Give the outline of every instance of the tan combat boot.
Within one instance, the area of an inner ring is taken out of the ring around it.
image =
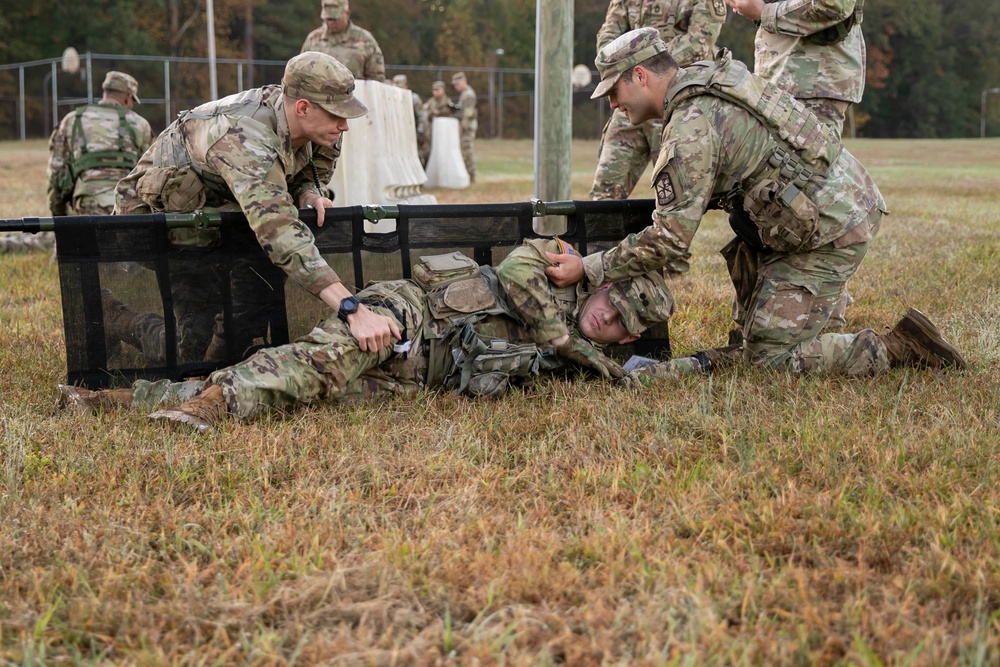
[[[203,390],[201,394],[176,407],[155,412],[148,416],[152,419],[165,419],[188,424],[196,427],[198,431],[203,433],[213,430],[217,424],[228,411],[220,385],[211,385]]]
[[[59,395],[57,405],[60,410],[82,414],[91,414],[97,411],[122,406],[130,406],[133,399],[133,389],[107,389],[94,391],[81,387],[66,385],[58,385]]]
[[[880,339],[886,346],[891,367],[908,366],[937,369],[949,367],[964,369],[968,366],[960,353],[944,339],[931,321],[921,312],[913,308],[908,308],[905,314],[890,332],[878,335]]]

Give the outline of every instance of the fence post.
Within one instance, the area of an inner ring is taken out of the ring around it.
[[[51,64],[51,85],[52,107],[52,122],[53,132],[58,126],[59,121],[58,112],[58,103],[57,96],[58,92],[57,81],[57,65],[54,60]]]
[[[90,104],[94,103],[92,66],[93,64],[91,52],[88,51],[85,56],[86,60],[86,72],[88,95],[88,103]]]
[[[167,59],[164,60],[164,94],[165,116],[165,126],[170,126],[172,114],[171,109],[170,84],[170,61]]]
[[[24,69],[23,65],[19,67],[19,121],[20,139],[22,142],[26,140],[25,113],[25,92]]]

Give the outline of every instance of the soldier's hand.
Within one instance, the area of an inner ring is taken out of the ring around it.
[[[301,195],[299,204],[300,208],[312,208],[316,210],[317,214],[317,226],[322,227],[324,223],[325,213],[325,208],[331,208],[335,205],[330,199],[311,191],[307,191]]]
[[[571,336],[563,343],[554,348],[558,356],[595,371],[604,379],[614,379],[619,380],[625,377],[626,373],[621,366],[595,348],[590,343]]]
[[[545,268],[545,272],[550,281],[558,287],[565,287],[579,283],[584,278],[584,271],[583,262],[580,256],[573,254],[560,254],[545,252],[546,258],[554,264]]]
[[[736,14],[753,21],[759,21],[764,5],[763,0],[725,0],[726,4],[733,8]]]
[[[396,322],[389,317],[381,315],[370,310],[362,304],[356,313],[347,317],[351,334],[357,339],[361,350],[374,353],[393,343],[401,338],[400,331]]]

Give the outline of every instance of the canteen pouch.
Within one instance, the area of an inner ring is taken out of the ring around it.
[[[798,251],[806,247],[817,230],[820,216],[818,208],[794,182],[784,182],[771,179],[765,179],[750,191],[744,198],[744,208],[759,229],[761,243],[767,248],[777,252],[789,253]]]

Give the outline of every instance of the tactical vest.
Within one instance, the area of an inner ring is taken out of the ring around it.
[[[127,109],[120,105],[105,105],[89,104],[76,109],[71,136],[71,144],[74,148],[73,162],[69,165],[68,176],[70,182],[62,185],[66,191],[71,190],[77,179],[86,171],[97,168],[107,168],[120,169],[127,173],[134,168],[140,156],[136,152],[140,142],[134,128],[127,121]],[[88,140],[83,125],[82,118],[87,109],[100,109],[102,112],[112,106],[117,112],[119,121],[117,134],[118,146],[116,150],[89,151]],[[133,150],[126,146],[126,138],[131,138]]]
[[[681,103],[700,95],[712,95],[740,106],[761,122],[776,142],[775,150],[749,174],[734,174],[721,187],[726,193],[711,204],[728,211],[744,208],[759,229],[761,245],[773,251],[793,252],[808,248],[819,231],[820,210],[850,217],[844,206],[855,206],[855,201],[837,203],[838,197],[823,190],[832,168],[841,156],[843,146],[832,131],[790,95],[771,82],[752,75],[742,62],[733,60],[728,50],[721,49],[715,61],[702,61],[682,70],[666,94],[665,119],[669,122],[672,113]],[[663,169],[672,157],[673,150],[667,146],[661,153],[654,174]],[[844,231],[861,221],[846,222]],[[838,179],[844,165],[838,165]]]
[[[481,334],[475,326],[491,315],[502,315],[519,322],[523,321],[508,300],[493,269],[487,265],[482,267],[458,251],[450,254],[423,257],[413,271],[413,279],[426,293],[424,339],[429,343],[427,377],[427,387],[441,386],[469,396],[500,396],[515,381],[536,376],[542,371],[560,367],[560,363],[550,350],[541,350],[535,343],[511,343],[506,340]]]

